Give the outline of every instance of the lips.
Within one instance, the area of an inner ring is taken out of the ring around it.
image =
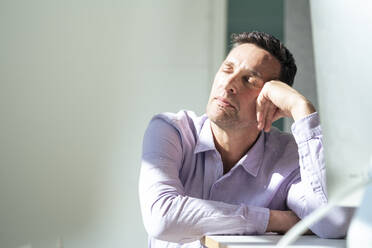
[[[225,98],[221,97],[215,97],[215,99],[219,105],[221,105],[225,107],[230,107],[236,109],[236,108],[231,102],[231,101]]]

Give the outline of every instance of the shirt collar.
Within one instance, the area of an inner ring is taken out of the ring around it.
[[[258,138],[254,144],[249,150],[239,161],[236,165],[242,165],[245,170],[253,176],[256,177],[258,173],[263,158],[265,141],[265,136],[262,130]],[[213,150],[217,151],[215,147],[214,140],[210,124],[210,120],[207,118],[202,126],[194,152],[195,154],[197,153],[204,152],[209,150]]]
[[[257,176],[259,170],[262,163],[265,145],[265,135],[263,131],[261,131],[258,138],[254,144],[249,150],[246,155],[245,155],[239,160],[238,165],[242,165],[245,170],[249,173],[255,177]]]
[[[207,118],[204,123],[201,129],[196,146],[194,151],[195,155],[197,153],[206,151],[211,150],[216,150],[214,142],[214,140],[210,125],[210,120]]]

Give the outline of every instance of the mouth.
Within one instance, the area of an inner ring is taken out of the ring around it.
[[[215,99],[217,102],[217,104],[223,107],[228,107],[236,109],[236,108],[228,99],[221,97],[215,97]]]

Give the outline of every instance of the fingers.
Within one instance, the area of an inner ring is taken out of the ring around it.
[[[257,127],[260,131],[261,130],[265,127],[265,122],[267,110],[268,100],[262,95],[264,94],[260,94],[257,99],[256,109],[257,117]]]
[[[260,107],[257,108],[257,118],[258,126],[257,126],[259,130],[264,130],[265,132],[269,132],[273,122],[283,117],[285,117],[285,114],[276,106],[271,102],[269,101],[265,101],[265,102],[260,104]]]
[[[269,100],[262,95],[264,94],[260,94],[257,99],[256,112],[257,110],[257,128],[260,130],[264,130],[265,132],[269,132],[271,127],[272,122],[276,120],[275,118],[278,116],[278,112],[280,112],[276,106]]]
[[[265,123],[264,127],[264,131],[267,132],[269,132],[273,121],[274,121],[274,116],[275,114],[278,109],[276,106],[271,103],[269,104],[268,104]]]
[[[261,91],[257,99],[256,112],[257,110],[257,128],[264,131],[269,133],[272,123],[280,118],[287,116],[286,112],[290,94],[289,95],[290,91],[287,85],[283,86],[285,83],[271,82],[267,82]],[[286,91],[282,90],[285,89]]]

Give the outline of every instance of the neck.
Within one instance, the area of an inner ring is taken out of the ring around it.
[[[213,122],[211,122],[211,127],[213,135],[216,148],[219,152],[221,156],[223,162],[224,170],[224,174],[228,172],[248,151],[252,147],[256,141],[259,135],[260,131],[255,127],[247,127],[239,129],[232,128],[230,129],[222,128],[218,126]]]

